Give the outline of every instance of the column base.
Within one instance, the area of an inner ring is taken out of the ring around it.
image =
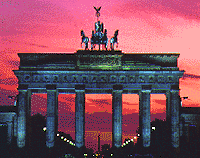
[[[83,143],[79,143],[75,142],[76,147],[81,148],[85,145]]]
[[[54,142],[46,142],[46,146],[49,148],[53,148],[54,146]]]
[[[18,141],[17,140],[17,145],[20,149],[21,148],[25,147],[25,141],[20,142]]]

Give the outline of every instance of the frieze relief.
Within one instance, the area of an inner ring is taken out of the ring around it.
[[[150,83],[154,83],[155,81],[155,76],[151,75],[152,76],[148,76],[148,82]]]
[[[31,76],[28,74],[24,75],[23,78],[24,82],[28,83],[31,82]]]
[[[164,83],[165,81],[165,77],[160,75],[157,77],[157,82],[160,83]]]
[[[40,82],[49,83],[68,83],[66,82],[73,83],[119,83],[169,83],[178,82],[178,78],[179,79],[177,76],[167,75],[169,76],[163,75],[141,75],[123,74],[124,75],[116,74],[118,75],[112,74],[92,75],[82,74],[78,75],[72,75],[60,74],[55,75],[49,74],[51,75],[45,74],[46,75],[39,74],[35,74],[29,75],[31,74],[27,74],[23,75],[18,75],[18,79],[21,80],[19,83],[36,83]]]
[[[117,80],[117,76],[115,75],[110,75],[110,80],[109,78],[110,83],[117,83],[118,81]]]
[[[110,66],[121,65],[121,63],[120,59],[115,57],[102,56],[98,55],[100,56],[94,56],[94,58],[88,58],[90,59],[86,58],[80,59],[78,61],[78,66],[87,65],[95,66],[104,65]]]
[[[138,83],[145,83],[145,76],[144,75],[140,75],[138,78]]]
[[[41,82],[41,78],[44,76],[40,75],[35,75],[34,73],[33,78],[33,82],[37,82],[35,83],[40,82]],[[43,81],[43,80],[42,79],[42,81]]]
[[[47,83],[50,82],[50,76],[48,75],[44,75],[43,77],[43,81]]]

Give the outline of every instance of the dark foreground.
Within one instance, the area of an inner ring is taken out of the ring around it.
[[[115,158],[141,157],[145,157],[145,158],[149,157],[158,158],[162,157],[166,158],[170,157],[171,158],[198,158],[200,154],[200,147],[196,145],[189,143],[184,143],[182,141],[180,147],[176,149],[166,145],[156,144],[152,144],[150,148],[144,149],[140,148],[138,144],[130,143],[124,147],[119,149],[110,148],[109,150],[103,151],[102,152],[101,157],[108,158],[112,157]],[[10,146],[6,145],[2,146],[1,150],[0,155],[1,158],[5,157],[6,158],[18,158],[22,157],[31,158],[62,158],[67,157],[82,158],[80,157],[86,158],[84,157],[90,158],[99,157],[101,156],[96,156],[96,153],[94,153],[90,150],[84,147],[80,149],[74,146],[68,145],[67,146],[65,142],[56,142],[55,147],[51,149],[47,148],[44,142],[44,144],[41,143],[31,147],[32,148],[24,148],[20,149],[14,145],[15,140]],[[87,157],[83,155],[87,153]],[[148,155],[146,156],[143,155]]]

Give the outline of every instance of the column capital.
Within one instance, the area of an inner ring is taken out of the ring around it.
[[[75,91],[85,91],[85,85],[82,85],[78,84],[80,85],[75,85]]]
[[[171,93],[178,93],[180,91],[178,90],[170,90]]]
[[[28,85],[23,84],[19,84],[18,89],[17,87],[18,91],[25,91],[25,93],[28,89]]]
[[[56,90],[56,85],[54,84],[47,84],[46,86],[46,90]]]
[[[147,93],[151,93],[151,90],[143,90],[143,89],[139,92]]]
[[[180,89],[179,90],[179,85],[171,85],[170,91],[179,91]]]
[[[166,90],[165,93],[165,95],[169,95],[170,94],[170,90]]]
[[[113,85],[113,90],[116,90],[123,91],[123,86],[119,84],[115,84],[117,85]]]
[[[142,85],[142,90],[141,88],[140,92],[151,93],[152,85]]]

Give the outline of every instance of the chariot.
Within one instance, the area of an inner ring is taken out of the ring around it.
[[[100,49],[100,44],[101,46],[102,44],[107,51],[108,42],[107,33],[107,29],[104,29],[104,27],[103,23],[101,23],[99,19],[98,19],[100,15],[99,10],[100,12],[101,7],[98,8],[98,10],[95,6],[94,9],[96,10],[97,22],[95,22],[95,33],[93,29],[92,31],[92,36],[90,40],[91,44],[91,50],[93,50],[97,44],[98,46],[99,44],[99,51]],[[114,44],[116,43],[118,44],[117,40],[118,32],[120,30],[116,30],[114,35],[115,36],[110,39],[110,46],[111,50],[114,50]],[[85,42],[85,50],[88,49],[89,38],[85,36],[85,34],[83,30],[81,30],[81,34],[82,38],[81,47],[83,42],[84,44]]]

